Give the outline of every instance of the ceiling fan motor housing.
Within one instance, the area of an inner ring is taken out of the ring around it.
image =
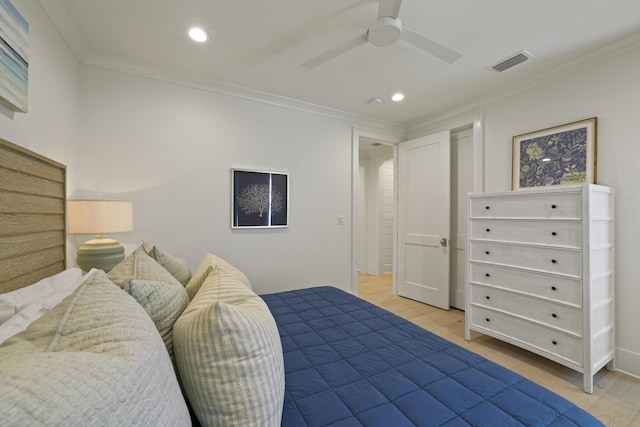
[[[402,32],[402,25],[399,18],[387,17],[380,17],[373,26],[368,29],[368,38],[370,43],[375,46],[382,47],[390,46],[400,39]]]

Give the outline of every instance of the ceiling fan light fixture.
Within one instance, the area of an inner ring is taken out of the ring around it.
[[[187,33],[191,39],[197,42],[202,43],[207,41],[209,37],[206,31],[205,32],[202,28],[196,27],[190,27]]]
[[[399,40],[402,34],[402,27],[400,19],[389,17],[382,17],[377,19],[376,23],[368,29],[368,39],[371,44],[378,47],[384,47],[392,45]]]
[[[379,0],[378,17],[366,31],[316,55],[302,64],[306,69],[312,69],[366,43],[379,47],[391,46],[400,39],[424,52],[450,64],[452,64],[462,57],[462,54],[440,43],[426,37],[408,28],[403,27],[398,15],[403,0]]]
[[[401,93],[396,93],[391,96],[391,100],[395,102],[399,102],[405,99],[405,95]]]

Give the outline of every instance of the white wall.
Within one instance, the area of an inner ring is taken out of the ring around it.
[[[67,165],[68,171],[69,188],[74,188],[76,182],[74,168],[78,143],[77,132],[79,124],[79,64],[71,51],[54,26],[35,0],[12,0],[12,3],[29,23],[29,71],[28,94],[28,113],[13,113],[3,111],[0,115],[0,137]]]
[[[379,169],[378,207],[378,223],[379,243],[378,275],[393,273],[394,222],[395,205],[394,184],[394,162],[392,158],[383,162]]]
[[[143,239],[170,253],[187,259],[193,269],[207,252],[215,253],[245,272],[258,293],[329,284],[349,291],[351,274],[351,224],[337,226],[337,215],[345,215],[348,221],[351,217],[351,151],[352,125],[347,122],[208,91],[93,67],[86,67],[82,74],[82,111],[80,164],[79,168],[82,185],[76,196],[92,197],[103,192],[106,198],[120,198],[134,201],[134,232],[116,236],[125,246],[128,252]],[[290,173],[289,228],[268,230],[230,230],[230,170],[233,166]]]
[[[79,124],[79,63],[63,39],[35,0],[12,0],[12,3],[29,24],[29,58],[28,113],[12,113],[7,110],[0,113],[0,138],[4,139],[67,165],[67,192],[73,192],[77,184],[76,162],[79,141],[77,135]],[[73,258],[75,251],[69,246],[68,251],[69,259]]]
[[[637,326],[640,322],[640,294],[638,262],[640,235],[640,223],[637,219],[640,211],[640,192],[638,182],[638,160],[640,156],[640,134],[638,127],[640,120],[640,48],[528,89],[484,106],[485,174],[486,191],[502,191],[511,189],[511,146],[512,136],[594,116],[598,116],[597,180],[599,184],[611,186],[615,190],[616,252],[616,290],[617,366],[621,370],[640,377],[640,336]]]
[[[367,206],[368,196],[367,198],[367,193],[369,186],[367,180],[368,159],[360,158],[359,161],[359,181],[358,204],[358,273],[367,274],[368,251],[369,249],[367,243],[369,239],[368,238],[367,226],[368,222],[367,219],[369,210]]]

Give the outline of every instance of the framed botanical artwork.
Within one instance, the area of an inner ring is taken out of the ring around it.
[[[288,226],[288,174],[276,172],[232,169],[232,212],[231,225],[232,229],[247,228],[279,228]]]
[[[29,59],[28,44],[29,26],[27,22],[9,0],[0,0],[0,104],[15,112],[27,112],[28,78],[28,63]]]
[[[534,187],[579,184],[588,183],[592,184],[596,183],[597,127],[597,117],[574,122],[513,137],[512,190]]]

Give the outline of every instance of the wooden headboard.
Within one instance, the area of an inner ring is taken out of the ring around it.
[[[0,293],[11,291],[28,285],[64,270],[66,263],[66,166],[4,140],[0,139]]]

